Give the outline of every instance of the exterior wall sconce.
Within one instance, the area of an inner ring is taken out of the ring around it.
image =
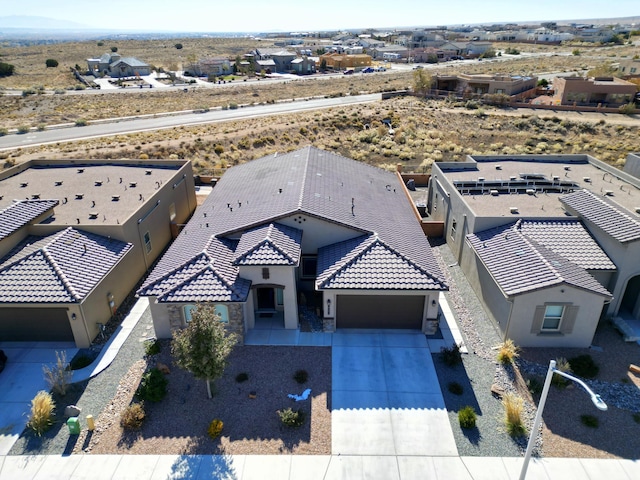
[[[432,299],[431,304],[434,308],[435,307],[437,302],[436,301],[435,299]]]
[[[331,315],[331,299],[328,298],[326,302],[327,304],[327,315]]]
[[[77,317],[75,313],[72,313],[71,316],[71,320],[74,321],[75,321]]]

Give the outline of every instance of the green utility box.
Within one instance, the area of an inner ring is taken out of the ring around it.
[[[69,429],[69,433],[73,435],[81,434],[80,433],[80,425],[79,418],[77,417],[70,417],[67,421],[67,425]]]

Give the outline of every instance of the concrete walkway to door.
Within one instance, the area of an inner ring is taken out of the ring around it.
[[[332,336],[332,455],[406,455],[457,456],[458,452],[428,345],[424,334],[405,330],[338,330]]]

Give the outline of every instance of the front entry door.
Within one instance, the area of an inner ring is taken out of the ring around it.
[[[274,288],[270,287],[259,287],[256,292],[257,298],[257,302],[258,310],[275,310],[275,301]]]

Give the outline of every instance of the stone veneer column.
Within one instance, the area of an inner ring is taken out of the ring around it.
[[[229,323],[225,326],[227,331],[235,333],[238,335],[238,345],[244,345],[244,321],[242,304],[236,303],[231,304],[224,304],[228,307],[229,315]],[[182,305],[172,304],[168,304],[167,307],[171,331],[184,328],[184,323]]]

